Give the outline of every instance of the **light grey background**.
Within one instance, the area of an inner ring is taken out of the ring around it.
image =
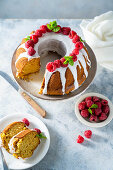
[[[113,0],[0,0],[0,18],[28,18],[32,19],[35,18],[40,19],[45,18],[43,19],[50,18],[68,18],[66,19],[73,18],[92,18],[96,16],[111,10],[113,10]]]

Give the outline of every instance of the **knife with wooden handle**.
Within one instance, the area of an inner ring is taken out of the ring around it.
[[[2,71],[0,71],[0,75],[7,81],[8,81],[9,84],[14,87],[15,90],[20,93],[23,98],[28,102],[35,111],[43,117],[47,116],[46,115],[46,111],[39,106],[35,100],[32,100],[34,99],[23,90],[20,89],[16,82],[12,80],[10,76],[6,73]]]

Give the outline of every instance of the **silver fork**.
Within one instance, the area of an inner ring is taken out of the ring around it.
[[[0,154],[2,159],[3,169],[4,170],[9,170],[4,157],[1,147],[0,148]]]

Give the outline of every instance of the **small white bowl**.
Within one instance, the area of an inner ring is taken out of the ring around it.
[[[87,126],[98,128],[98,127],[102,127],[106,125],[112,120],[113,116],[113,106],[111,102],[108,98],[101,94],[97,93],[89,93],[82,95],[76,103],[75,106],[75,113],[79,121]],[[89,122],[83,118],[80,114],[80,112],[78,108],[78,104],[82,102],[86,97],[90,97],[88,96],[96,96],[100,98],[105,99],[108,101],[108,104],[110,108],[110,112],[108,118],[102,122],[98,123],[93,122]]]

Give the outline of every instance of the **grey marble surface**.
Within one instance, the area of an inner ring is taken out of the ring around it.
[[[49,130],[51,138],[51,142],[49,150],[47,154],[41,162],[29,170],[93,170],[112,170],[113,168],[112,162],[113,156],[113,120],[105,127],[96,129],[97,128],[90,128],[80,123],[77,119],[74,112],[74,106],[77,99],[75,97],[69,100],[61,101],[46,101],[39,99],[35,99],[47,112],[47,117],[44,119],[39,116],[27,103],[4,79],[0,77],[0,119],[6,115],[18,112],[26,113],[26,112],[34,115],[40,118],[47,126]],[[51,20],[2,20],[1,18],[0,23],[0,70],[8,73],[12,78],[11,67],[11,59],[14,51],[17,46],[20,42],[23,37],[28,34],[33,30],[39,27],[42,23],[46,23]],[[98,66],[97,74],[93,82],[90,86],[85,93],[88,92],[98,92],[103,94],[109,98],[113,103],[113,72]],[[82,33],[79,27],[81,20],[58,20],[58,23],[64,26],[69,26],[74,29],[82,36]],[[93,133],[93,136],[91,140],[86,140],[82,145],[76,144],[76,139],[78,135],[83,133],[87,129],[91,129]]]

